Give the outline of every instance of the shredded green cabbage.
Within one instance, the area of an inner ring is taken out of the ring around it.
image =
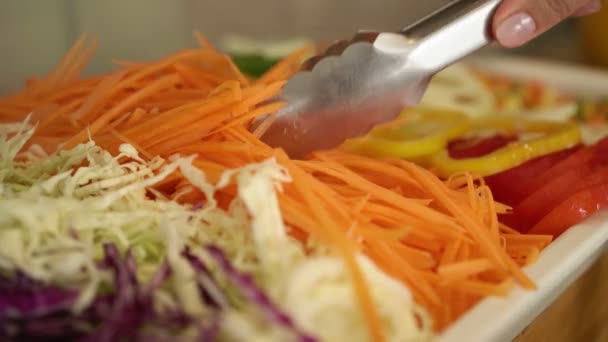
[[[258,255],[265,276],[262,280],[271,293],[298,322],[306,330],[316,332],[323,341],[367,341],[369,338],[363,318],[358,308],[354,290],[342,260],[331,254],[320,254],[304,256],[301,246],[287,235],[280,212],[274,188],[284,181],[289,181],[289,175],[273,160],[269,160],[255,167],[249,166],[239,172],[238,181],[239,196],[253,217],[251,224]],[[432,337],[430,319],[424,311],[414,303],[410,291],[401,284],[378,269],[373,262],[363,255],[358,255],[358,262],[369,284],[374,301],[379,309],[388,341],[426,341]],[[347,331],[349,339],[344,339]],[[420,327],[417,319],[423,323]]]

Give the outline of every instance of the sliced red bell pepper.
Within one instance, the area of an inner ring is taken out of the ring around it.
[[[509,196],[510,202],[503,202],[513,207],[511,214],[501,215],[499,219],[504,223],[521,232],[538,233],[550,233],[561,234],[562,230],[579,222],[587,216],[605,206],[608,200],[601,197],[602,192],[595,190],[608,185],[608,138],[594,145],[572,150],[568,154],[564,150],[559,156],[555,154],[541,158],[509,171],[510,174],[503,173],[486,179],[486,183],[490,186],[497,200],[505,196],[504,191]],[[525,184],[519,184],[517,177],[532,179]],[[562,158],[552,166],[547,163],[556,161],[558,157]],[[583,202],[578,203],[572,199],[584,199]],[[576,208],[581,209],[583,213],[576,214]],[[593,203],[584,201],[596,200],[594,208]],[[566,223],[560,223],[560,219]],[[550,227],[555,224],[555,228]]]
[[[535,191],[543,186],[545,183],[585,164],[596,166],[599,165],[608,165],[608,138],[604,138],[593,145],[579,148],[577,150],[553,165],[548,167],[543,171],[533,177],[527,183],[520,186],[520,191],[515,200],[516,203],[521,201]]]
[[[527,195],[524,191],[528,184],[535,181],[539,175],[577,151],[582,147],[577,146],[536,158],[529,161],[516,167],[485,178],[486,183],[492,190],[495,199],[500,202],[511,206],[515,205]]]
[[[595,164],[608,165],[608,137],[607,137],[600,140],[594,144],[594,149],[595,153],[592,159],[592,163]]]
[[[595,186],[578,192],[564,201],[559,205],[552,209],[550,213],[544,217],[533,227],[527,232],[531,234],[551,234],[555,236],[559,236],[569,228],[579,223],[586,218],[590,216],[608,204],[608,184],[604,184],[600,186]]]
[[[600,170],[596,175],[588,164],[582,164],[553,179],[549,179],[538,189],[529,195],[514,207],[512,213],[504,218],[504,223],[517,230],[524,232],[534,225],[560,203],[575,193],[593,185],[602,184],[602,181],[608,182],[608,170]]]

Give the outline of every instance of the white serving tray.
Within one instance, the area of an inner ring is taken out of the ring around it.
[[[537,283],[538,289],[533,291],[517,288],[506,298],[492,298],[484,300],[457,321],[438,338],[438,342],[510,342],[518,335],[571,284],[601,256],[608,245],[608,211],[602,211],[569,230],[548,246],[541,254],[537,262],[524,270]],[[592,98],[597,97],[606,97],[608,93],[608,72],[579,66],[561,64],[519,57],[475,57],[468,61],[486,70],[522,79],[531,78],[543,81],[567,92]]]

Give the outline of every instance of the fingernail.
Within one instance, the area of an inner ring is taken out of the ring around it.
[[[521,45],[534,38],[536,29],[536,24],[533,18],[526,13],[518,13],[509,17],[499,24],[496,33],[496,39],[503,45],[507,47],[516,47]]]

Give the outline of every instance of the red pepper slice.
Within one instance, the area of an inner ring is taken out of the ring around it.
[[[539,175],[577,151],[582,147],[576,146],[571,148],[556,152],[540,157],[536,158],[516,167],[485,178],[486,183],[492,190],[495,199],[500,202],[511,206],[515,205],[529,194],[524,190],[528,185],[536,180]]]
[[[559,236],[569,228],[579,223],[586,218],[590,216],[608,204],[608,183],[603,185],[594,187],[581,191],[570,197],[554,209],[532,228],[527,232],[531,234],[551,234],[555,236]]]
[[[590,166],[583,163],[580,167],[574,168],[555,178],[549,179],[538,189],[529,195],[515,206],[511,214],[504,217],[503,222],[511,227],[520,231],[524,232],[534,225],[554,208],[571,195],[588,187],[595,181],[591,175],[593,171]]]
[[[595,164],[608,165],[608,137],[607,137],[600,140],[593,145],[596,152],[593,157],[592,159],[592,163]]]
[[[556,153],[533,160],[514,169],[486,178],[486,182],[491,188],[496,199],[513,207],[513,211],[509,214],[498,217],[502,222],[523,233],[548,233],[559,235],[567,228],[579,222],[604,206],[608,204],[608,198],[601,198],[602,192],[595,189],[608,186],[608,137],[592,146],[574,148]],[[589,202],[595,199],[595,204]],[[581,199],[580,203],[575,201]]]
[[[577,150],[553,165],[533,177],[530,177],[531,181],[526,184],[521,186],[521,190],[520,197],[515,200],[518,202],[522,200],[528,195],[538,189],[549,180],[553,179],[562,175],[573,169],[580,167],[580,165],[587,164],[596,166],[599,165],[608,165],[608,137],[599,141],[595,144],[591,146],[581,147],[577,148]]]
[[[518,197],[518,202],[522,200],[530,194],[538,189],[549,180],[556,178],[581,165],[589,163],[592,159],[594,154],[593,147],[582,147],[565,158],[531,178],[527,184],[521,186],[521,190]]]

